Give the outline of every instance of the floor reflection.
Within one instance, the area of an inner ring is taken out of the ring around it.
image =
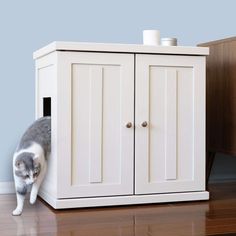
[[[15,235],[73,235],[88,236],[93,235],[100,236],[129,236],[133,235],[137,236],[168,235],[205,235],[206,221],[206,214],[209,209],[208,203],[206,202],[170,204],[158,204],[137,206],[119,207],[81,209],[69,210],[63,210],[55,211],[39,200],[35,206],[26,205],[23,215],[19,217],[15,217],[11,216],[16,228]]]
[[[36,204],[31,206],[27,200],[25,206],[22,216],[18,217],[14,217],[10,214],[15,207],[16,200],[14,195],[0,195],[0,236],[23,235],[61,235],[100,236],[163,236],[168,235],[172,236],[211,235],[236,235],[236,183],[230,184],[213,185],[216,187],[211,187],[211,201],[164,204],[141,205],[121,207],[93,208],[87,209],[61,210],[56,211],[39,199]]]

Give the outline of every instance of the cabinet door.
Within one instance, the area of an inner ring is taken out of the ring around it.
[[[160,55],[136,55],[136,72],[135,121],[136,125],[135,134],[135,194],[148,193],[180,192],[187,191],[199,191],[204,190],[205,186],[205,58],[200,56],[182,56]]]
[[[100,53],[72,52],[60,52],[58,59],[58,83],[60,84],[58,90],[67,91],[61,100],[63,107],[58,104],[59,114],[63,114],[66,129],[61,130],[59,135],[63,139],[64,152],[59,164],[59,169],[61,169],[59,187],[59,198],[119,195],[126,195],[133,194],[133,173],[134,131],[133,126],[127,129],[126,124],[130,122],[133,124],[134,120],[134,55],[130,54]]]

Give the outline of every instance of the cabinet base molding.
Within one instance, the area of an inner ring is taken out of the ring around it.
[[[50,205],[55,209],[75,208],[94,207],[122,205],[144,204],[157,203],[177,202],[184,201],[190,201],[209,200],[209,191],[191,192],[173,193],[161,194],[139,195],[120,196],[104,197],[79,198],[63,199],[57,199],[53,197],[46,192],[41,189],[39,196]]]

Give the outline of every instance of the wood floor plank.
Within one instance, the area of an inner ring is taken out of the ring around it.
[[[172,236],[209,235],[226,235],[236,235],[236,183],[225,183],[210,185],[211,201],[161,204],[156,204],[116,207],[91,208],[83,209],[61,210],[55,210],[50,207],[43,201],[38,199],[35,205],[30,205],[27,199],[22,216],[17,217],[10,215],[15,206],[16,200],[14,195],[0,195],[0,236],[25,235],[60,235],[64,236],[71,235],[89,236],[93,235],[100,236],[155,236],[159,235],[163,236],[168,235]]]

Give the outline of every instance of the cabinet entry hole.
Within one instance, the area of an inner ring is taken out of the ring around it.
[[[43,100],[43,114],[44,118],[46,116],[51,116],[51,97],[44,97]]]

